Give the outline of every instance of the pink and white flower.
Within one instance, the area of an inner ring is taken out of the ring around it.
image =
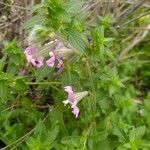
[[[48,66],[52,68],[52,66],[53,68],[56,61],[57,59],[58,63],[56,67],[56,68],[60,69],[63,65],[63,60],[58,57],[55,53],[51,51],[50,54],[49,52],[50,57],[46,62]]]
[[[29,35],[30,38],[28,40],[30,46],[27,47],[24,52],[25,55],[28,63],[30,63],[34,66],[38,68],[42,67],[45,63],[46,64],[51,68],[55,67],[55,68],[59,69],[55,72],[55,75],[57,75],[61,73],[63,69],[63,66],[64,62],[62,62],[66,59],[69,59],[72,54],[73,54],[73,50],[72,50],[67,47],[59,40],[55,38],[52,38],[50,42],[43,45],[37,42],[34,43],[34,40],[37,41],[33,38],[32,39]],[[34,32],[30,35],[34,35],[35,36],[36,31],[37,30],[42,28],[38,26],[32,31]],[[49,54],[50,58],[46,61],[46,59],[48,56]],[[55,33],[54,35],[51,37],[55,37]]]
[[[24,52],[25,55],[28,62],[29,63],[30,63],[34,66],[38,68],[42,67],[44,65],[43,62],[43,57],[41,56],[35,56],[35,55],[37,52],[37,48],[34,46],[30,46],[26,48]]]
[[[80,111],[77,105],[79,101],[83,98],[88,95],[88,92],[86,91],[75,93],[73,91],[71,86],[67,86],[63,88],[65,89],[65,90],[68,94],[67,100],[63,101],[64,105],[67,106],[65,105],[70,104],[72,109],[72,113],[74,114],[77,119],[78,116]]]
[[[54,41],[56,45],[54,49],[51,51],[50,51],[49,55],[50,57],[46,62],[49,67],[54,67],[54,65],[56,62],[57,60],[58,63],[56,67],[56,68],[60,69],[63,65],[63,57],[58,54],[58,51],[61,51],[61,48],[65,47],[64,44],[57,39],[54,40]]]
[[[49,54],[50,56],[50,60],[49,58],[46,62],[49,67],[54,67],[56,57],[55,59],[55,56],[53,52],[50,52]]]

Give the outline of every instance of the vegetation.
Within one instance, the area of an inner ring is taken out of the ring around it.
[[[2,41],[0,47],[0,146],[2,150],[97,150],[150,150],[150,144],[150,67],[150,54],[149,50],[150,46],[150,3],[144,0],[134,1],[130,0],[126,1],[88,0],[54,0],[34,1],[34,4],[27,0],[25,4],[12,4],[10,0],[4,1],[0,2],[0,9],[3,9],[0,14],[4,21],[0,21],[0,40]],[[21,15],[20,11],[23,12],[18,29],[20,30],[18,35],[11,30],[16,37],[8,37],[3,31],[18,23],[16,21],[9,23],[6,21],[11,15],[11,8]],[[67,98],[69,104],[65,106]]]

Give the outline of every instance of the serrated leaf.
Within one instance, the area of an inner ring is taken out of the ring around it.
[[[79,147],[80,145],[80,136],[66,136],[68,137],[64,137],[61,141],[61,143],[68,146]]]
[[[81,84],[79,75],[76,71],[68,69],[67,70],[66,69],[62,75],[62,82],[63,86],[71,85],[72,86],[77,88],[75,89],[80,89]]]
[[[14,88],[17,90],[21,93],[21,92],[25,92],[26,88],[27,90],[27,86],[24,81],[24,80],[20,78],[21,79],[18,79],[16,80]]]
[[[36,136],[41,140],[39,141],[43,141],[43,142],[46,140],[46,136],[47,132],[46,133],[46,128],[42,121],[41,122],[40,120],[36,126],[35,135]]]
[[[47,141],[49,144],[52,144],[56,138],[58,134],[59,130],[58,124],[57,126],[56,124],[55,128],[52,129],[48,132]]]
[[[78,53],[82,54],[84,52],[87,45],[87,42],[85,36],[84,38],[82,33],[82,36],[79,32],[73,31],[69,31],[68,34],[68,40],[71,45]]]
[[[119,137],[121,141],[126,141],[127,139],[126,133],[119,127],[115,127],[114,131],[115,132],[113,133]]]
[[[135,128],[133,128],[130,132],[129,136],[130,140],[130,142],[134,142],[135,138]]]
[[[2,100],[3,101],[7,98],[8,90],[8,86],[6,85],[8,85],[6,81],[2,80],[0,80],[0,97]]]
[[[135,133],[136,138],[142,138],[145,133],[146,127],[144,126],[140,126],[141,127],[137,127],[135,130],[135,132],[136,134]]]
[[[44,19],[43,15],[37,15],[35,16],[34,16],[29,19],[23,24],[22,28],[25,29],[29,29],[34,27],[34,25],[39,24],[43,24],[41,23],[45,20]]]
[[[103,131],[98,133],[97,134],[92,136],[92,139],[96,142],[100,142],[106,139],[108,135],[106,132]]]
[[[39,3],[41,4],[37,4],[32,7],[31,13],[33,13],[37,11],[45,5],[43,4]]]
[[[37,82],[38,82],[42,81],[45,77],[49,77],[53,74],[52,73],[53,70],[47,66],[43,66],[45,67],[38,68],[35,73],[36,81]]]
[[[81,9],[84,3],[84,1],[78,0],[73,0],[69,1],[66,5],[66,11],[69,13],[73,13],[74,14],[79,13],[79,12]]]

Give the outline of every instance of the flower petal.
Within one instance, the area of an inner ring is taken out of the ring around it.
[[[36,59],[31,59],[31,61],[30,61],[32,65],[38,68],[42,67],[44,64],[43,63],[43,59],[42,58],[38,58]]]
[[[58,62],[59,62],[57,66],[58,70],[59,69],[62,67],[63,63],[63,61],[61,59],[57,58]]]
[[[76,100],[71,104],[71,108],[73,108],[77,107],[76,104],[77,106],[77,101]]]
[[[76,106],[75,106],[72,111],[72,112],[75,116],[77,118],[79,114],[79,110],[80,111],[78,107]]]
[[[50,53],[51,57],[49,60],[46,61],[46,62],[49,67],[53,67],[55,63],[55,56],[53,52]]]
[[[88,95],[88,92],[86,91],[82,91],[84,92],[80,92],[74,93],[73,97],[75,101],[76,99],[77,103],[86,96]]]
[[[36,61],[36,67],[39,68],[43,66],[44,64],[43,65],[43,60],[39,59],[37,60]]]
[[[55,42],[58,42],[56,46],[55,50],[62,48],[64,46],[63,43],[56,39]]]
[[[73,98],[73,91],[71,86],[68,86],[64,87],[65,90],[68,94],[68,100],[71,102],[69,103],[73,103],[74,99]]]
[[[69,104],[69,100],[65,100],[64,102],[63,100],[64,105],[67,106],[65,105]]]

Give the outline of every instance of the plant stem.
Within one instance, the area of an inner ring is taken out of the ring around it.
[[[27,85],[50,85],[54,84],[59,85],[62,83],[60,82],[26,82]]]
[[[93,78],[93,76],[90,65],[89,64],[89,60],[86,59],[86,63],[89,74],[90,79],[92,86],[93,99],[93,101],[91,97],[91,101],[93,108],[90,110],[93,111],[93,119],[95,123],[95,119],[96,105],[96,92],[94,83]],[[91,63],[90,62],[90,64],[91,64]]]

